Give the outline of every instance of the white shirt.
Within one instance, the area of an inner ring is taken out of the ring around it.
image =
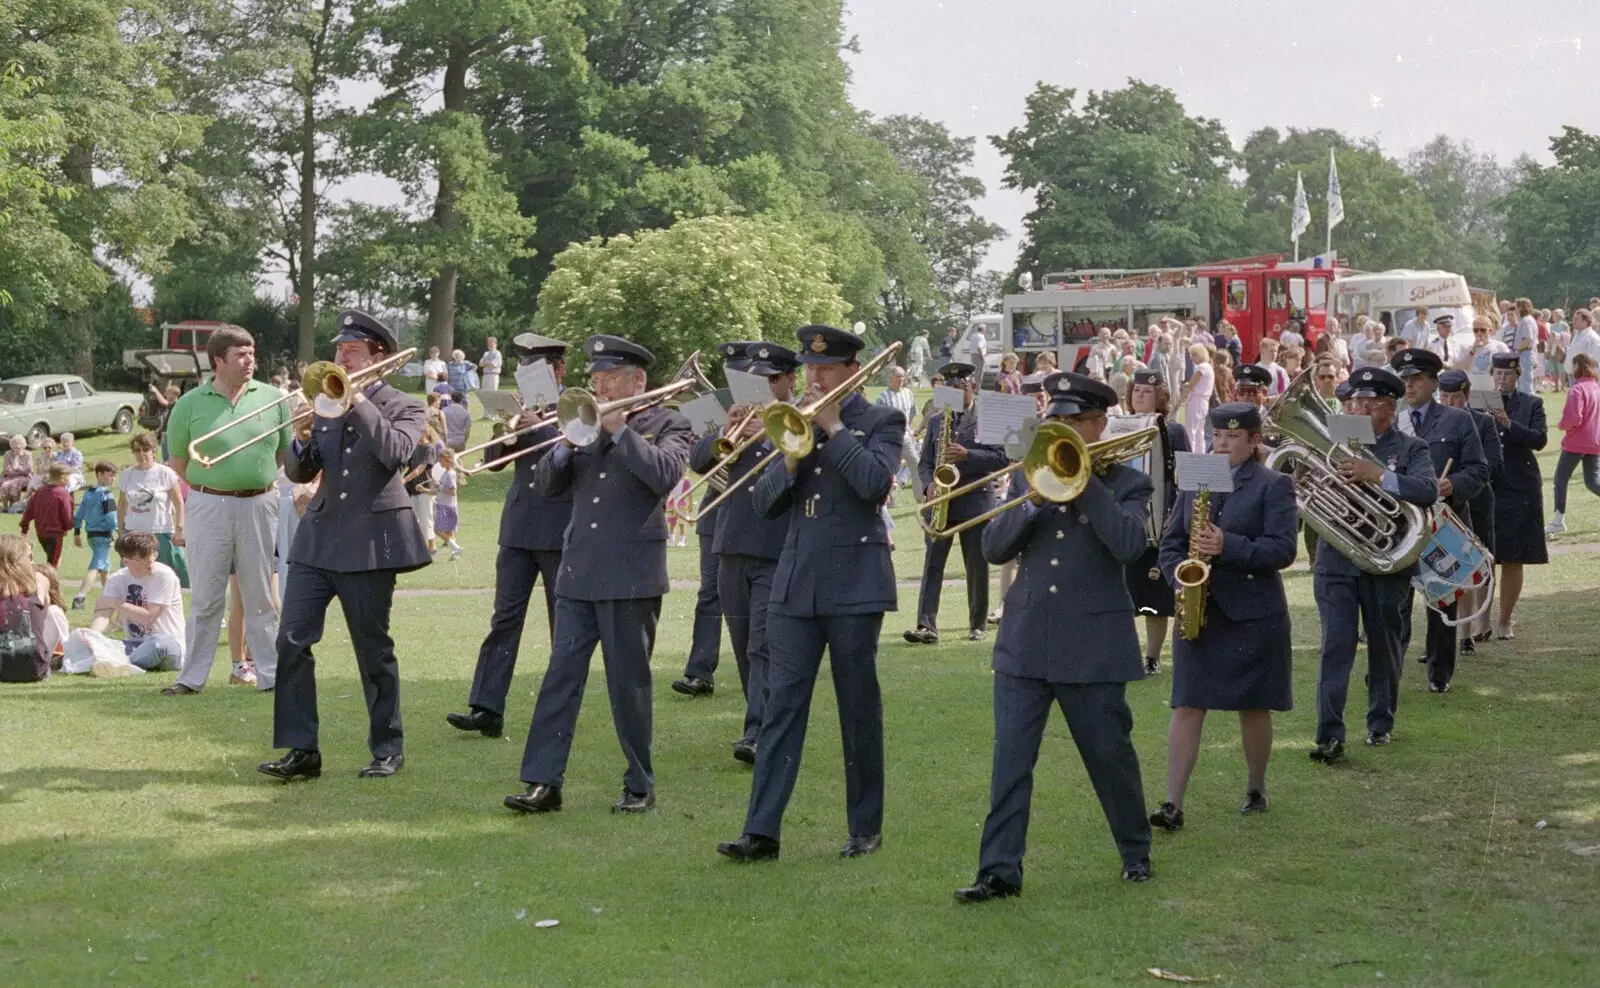
[[[502,367],[503,353],[497,349],[489,349],[484,352],[479,361],[479,368],[486,373],[500,373]]]
[[[1532,316],[1525,316],[1518,320],[1510,329],[1511,338],[1507,341],[1512,352],[1520,355],[1524,351],[1530,351],[1537,345],[1538,337],[1537,321]]]
[[[910,388],[903,387],[897,391],[886,387],[877,397],[874,404],[892,408],[901,412],[905,420],[908,436],[911,431],[911,422],[915,414],[915,395]]]
[[[426,359],[423,364],[423,375],[425,379],[434,380],[445,380],[448,374],[445,362],[441,359]]]
[[[1414,317],[1407,321],[1400,334],[1410,347],[1422,347],[1431,336],[1436,335],[1431,325],[1425,320],[1419,320]]]
[[[1508,348],[1503,342],[1490,338],[1480,347],[1475,343],[1461,352],[1459,359],[1471,373],[1488,374],[1492,372],[1492,359],[1495,354],[1508,352]]]
[[[1281,394],[1290,384],[1286,370],[1274,362],[1257,364],[1272,373],[1272,383],[1269,389],[1269,395],[1274,396]]]
[[[1573,359],[1576,354],[1586,353],[1600,365],[1600,333],[1591,325],[1576,333],[1568,347],[1565,362],[1565,371],[1570,374],[1573,366]]]
[[[181,483],[176,473],[166,465],[157,463],[146,469],[135,467],[124,468],[119,476],[118,487],[127,502],[126,516],[121,522],[123,531],[168,534],[173,531],[169,492]]]
[[[987,337],[981,327],[973,330],[968,338],[969,348],[969,359],[977,367],[979,371],[983,371],[983,361],[987,353]]]
[[[1443,338],[1436,335],[1428,340],[1425,348],[1441,357],[1446,368],[1455,367],[1466,347],[1460,345],[1452,338]]]
[[[172,639],[179,651],[183,648],[186,632],[181,585],[177,574],[165,564],[154,562],[149,576],[137,577],[126,567],[117,570],[109,578],[101,599],[124,602],[144,607],[160,604],[166,605],[151,627],[146,627],[122,615],[121,620],[124,627],[126,641],[138,641],[155,634]]]

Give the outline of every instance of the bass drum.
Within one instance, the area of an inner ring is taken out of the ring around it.
[[[1439,612],[1444,623],[1452,628],[1475,620],[1489,605],[1493,597],[1492,588],[1494,559],[1485,546],[1449,507],[1441,505],[1431,510],[1428,521],[1429,533],[1424,540],[1413,584],[1421,594],[1427,606]],[[1452,618],[1445,616],[1444,608],[1459,601],[1480,588],[1488,589],[1477,612]]]

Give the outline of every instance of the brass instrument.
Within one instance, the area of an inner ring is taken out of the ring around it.
[[[334,362],[320,361],[310,364],[302,378],[302,386],[259,408],[237,417],[191,440],[187,452],[190,460],[204,467],[211,467],[269,437],[276,435],[280,426],[258,433],[218,454],[208,455],[200,451],[201,445],[250,420],[259,417],[283,404],[303,399],[307,405],[292,416],[287,424],[297,430],[308,424],[318,413],[316,406],[318,397],[335,404],[340,415],[349,409],[353,389],[359,389],[399,369],[416,353],[415,348],[407,348],[350,375]]]
[[[1361,457],[1377,465],[1376,457],[1360,447],[1333,442],[1328,422],[1329,408],[1313,387],[1310,371],[1302,373],[1263,413],[1263,431],[1280,444],[1268,454],[1264,465],[1294,478],[1297,502],[1303,521],[1322,539],[1364,571],[1387,575],[1407,568],[1419,559],[1430,532],[1427,511],[1392,495],[1375,484],[1346,481],[1337,469],[1338,463]]]
[[[718,461],[692,484],[686,495],[692,505],[697,493],[702,487],[708,487],[714,494],[722,494],[727,488],[727,471],[747,449],[765,436],[758,430],[755,434],[734,440],[723,434],[713,441],[712,452]],[[737,436],[764,410],[765,406],[752,406],[731,431],[731,435]],[[709,501],[698,508],[692,508],[686,519],[691,523],[696,523],[721,501],[714,503]]]
[[[668,384],[632,397],[601,404],[588,391],[580,388],[569,388],[561,393],[553,414],[540,417],[531,423],[457,453],[458,461],[467,454],[483,450],[554,425],[560,426],[563,434],[547,441],[513,451],[497,458],[483,460],[461,472],[468,476],[498,468],[523,457],[549,448],[565,437],[569,423],[577,435],[588,437],[581,441],[574,440],[572,445],[583,446],[591,443],[598,437],[600,417],[618,408],[624,408],[631,414],[653,407],[692,387],[704,393],[715,391],[714,387],[698,365],[699,350],[687,357]]]
[[[1209,558],[1199,549],[1199,536],[1210,524],[1210,490],[1202,487],[1198,492],[1194,502],[1190,522],[1190,540],[1188,557],[1175,566],[1174,577],[1178,587],[1175,591],[1175,605],[1180,637],[1191,642],[1198,638],[1205,622],[1206,599],[1210,570]]]
[[[930,511],[929,527],[935,531],[941,531],[948,526],[948,515],[951,499],[940,497],[956,487],[960,481],[959,468],[946,460],[946,449],[952,443],[955,412],[951,409],[945,409],[941,415],[940,429],[936,442],[936,466],[933,472],[932,483],[934,490],[932,501],[935,505]]]
[[[1113,465],[1146,456],[1158,441],[1158,427],[1150,427],[1088,444],[1066,423],[1048,421],[1041,424],[1021,462],[1020,466],[1035,496],[1056,504],[1071,502],[1081,495],[1092,475],[1102,473]],[[996,481],[1016,467],[1008,466],[924,501],[918,514],[919,522],[928,534],[936,538],[947,538],[986,522],[1028,500],[1026,496],[1007,500],[974,518],[943,529],[935,529],[923,513]]]
[[[812,421],[819,410],[830,404],[841,401],[858,388],[897,354],[903,344],[894,342],[858,368],[851,376],[834,388],[801,408],[779,400],[771,402],[761,410],[764,437],[772,442],[774,448],[737,479],[728,482],[724,491],[702,505],[695,517],[702,517],[719,506],[729,493],[748,482],[780,455],[791,455],[799,459],[809,455],[815,444]]]

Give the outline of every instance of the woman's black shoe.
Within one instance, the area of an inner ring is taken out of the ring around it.
[[[957,900],[964,903],[980,903],[998,899],[1019,896],[1021,892],[1021,887],[991,876],[980,875],[971,886],[958,889],[954,894]]]
[[[1184,816],[1183,811],[1170,802],[1163,802],[1156,812],[1150,815],[1149,820],[1150,824],[1168,831],[1178,831],[1184,826]]]
[[[1247,794],[1247,800],[1241,810],[1241,814],[1248,815],[1267,812],[1269,808],[1268,801],[1263,792],[1256,790],[1250,790]]]

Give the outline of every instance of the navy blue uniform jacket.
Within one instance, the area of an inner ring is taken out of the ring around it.
[[[756,510],[754,496],[760,473],[744,480],[740,488],[731,491],[710,516],[714,523],[713,550],[718,555],[740,555],[777,561],[780,557],[788,527],[788,518],[768,519]],[[744,477],[772,448],[769,441],[763,437],[743,452],[726,471],[726,479],[730,482]],[[717,461],[712,449],[717,436],[715,431],[697,441],[691,452],[688,466],[697,473],[705,474]]]
[[[1210,495],[1211,520],[1224,531],[1223,552],[1212,560],[1208,596],[1229,621],[1247,621],[1288,612],[1288,607],[1280,571],[1294,561],[1297,551],[1297,510],[1293,481],[1288,475],[1269,470],[1255,461],[1245,461],[1236,471],[1234,491]],[[1174,569],[1188,554],[1195,493],[1182,491],[1160,546],[1160,568],[1167,583],[1175,588]]]
[[[513,478],[505,496],[498,541],[501,546],[533,551],[560,551],[571,518],[572,500],[570,491],[551,497],[540,493],[534,478],[538,463],[553,452],[553,446],[541,452],[526,455],[513,462]],[[490,460],[547,442],[559,434],[554,423],[544,428],[491,446],[484,453]],[[524,413],[530,416],[543,415],[544,411],[534,409]],[[492,468],[494,472],[506,469],[506,464]]]
[[[1548,438],[1546,415],[1542,401],[1532,396],[1515,392],[1501,395],[1510,425],[1498,427],[1504,461],[1501,475],[1495,485],[1506,490],[1526,493],[1542,491],[1542,477],[1536,454],[1546,447]]]
[[[1002,447],[976,443],[977,417],[972,411],[957,413],[952,429],[951,441],[968,449],[967,459],[956,465],[960,476],[959,486],[1004,468],[1009,461]],[[976,517],[994,506],[995,489],[991,483],[950,502],[947,519],[952,524]],[[921,491],[926,491],[933,478],[939,455],[938,438],[946,411],[940,411],[930,417],[918,466]]]

